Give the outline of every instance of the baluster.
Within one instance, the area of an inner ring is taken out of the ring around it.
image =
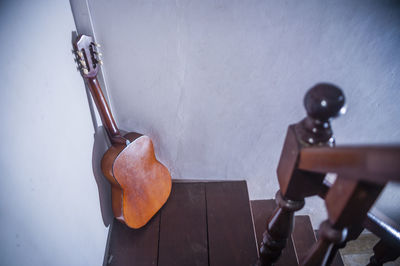
[[[319,240],[315,243],[306,257],[300,264],[304,266],[323,265],[330,265],[332,259],[340,247],[344,247],[346,242],[354,237],[349,234],[349,229],[356,228],[366,217],[368,211],[378,197],[384,186],[350,179],[342,176],[338,176],[335,182],[328,192],[325,198],[326,207],[328,212],[328,219],[321,224],[319,231],[320,235]]]
[[[373,247],[374,254],[370,259],[370,263],[366,266],[380,266],[387,262],[393,261],[397,259],[400,255],[400,250],[387,243],[382,240],[381,240]]]
[[[306,94],[304,100],[304,105],[307,112],[307,117],[298,123],[289,126],[277,171],[280,188],[276,195],[277,207],[268,221],[266,230],[263,235],[263,240],[260,247],[260,258],[257,265],[272,265],[279,257],[287,242],[287,238],[291,235],[293,226],[294,212],[300,209],[304,206],[304,198],[310,196],[317,195],[320,191],[324,189],[323,182],[325,175],[301,171],[297,169],[297,164],[300,152],[302,148],[312,146],[334,146],[334,141],[331,127],[330,120],[338,115],[342,109],[345,101],[343,92],[337,87],[331,84],[321,83],[311,88]]]

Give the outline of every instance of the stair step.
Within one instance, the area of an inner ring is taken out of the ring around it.
[[[309,249],[316,241],[316,239],[309,216],[300,215],[302,216],[295,216],[294,227],[292,235],[288,240],[287,246],[283,251],[281,256],[275,265],[281,266],[288,265],[298,265],[298,261],[304,257]],[[262,235],[266,227],[266,222],[276,207],[276,204],[274,200],[253,200],[251,203],[256,234],[257,243],[259,246],[262,240]],[[343,262],[339,253],[335,257],[331,265],[336,266],[344,266]]]
[[[339,251],[334,258],[331,264],[331,266],[344,266],[344,263],[340,253]],[[318,230],[317,230],[315,231],[314,232],[314,233],[316,237],[317,241],[318,239]]]
[[[309,216],[302,215],[300,216],[295,216],[294,227],[292,237],[297,255],[298,261],[302,261],[305,257],[307,253],[310,248],[316,241],[316,239]]]
[[[266,227],[266,222],[268,218],[272,213],[276,206],[275,200],[252,200],[251,203],[254,223],[258,248],[259,249],[263,237],[263,233]],[[293,243],[291,238],[289,238],[286,247],[283,251],[281,256],[277,262],[273,265],[280,266],[287,266],[298,265]]]
[[[203,266],[212,265],[249,266],[254,265],[257,259],[257,250],[246,181],[226,181],[222,182],[173,182],[171,194],[167,202],[163,207],[147,225],[139,229],[130,229],[115,219],[109,233],[108,246],[106,250],[104,265],[111,266],[125,266],[130,265],[153,266],[179,266],[184,265]]]

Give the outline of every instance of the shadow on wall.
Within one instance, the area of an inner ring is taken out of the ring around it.
[[[104,176],[101,169],[101,160],[104,154],[108,149],[110,145],[107,141],[107,137],[103,126],[98,126],[95,112],[89,89],[85,82],[85,88],[89,107],[94,129],[94,142],[92,152],[92,169],[95,180],[98,188],[99,198],[101,213],[104,225],[107,227],[112,223],[113,218],[111,192],[111,186],[107,179]],[[78,36],[77,31],[71,31],[71,43],[73,44]],[[73,45],[72,46],[71,46],[73,51]]]
[[[104,176],[101,169],[101,161],[102,157],[109,147],[107,142],[104,128],[101,126],[96,128],[94,136],[94,140],[92,156],[92,167],[95,180],[98,188],[100,205],[103,222],[106,227],[111,224],[113,219],[113,215],[111,203],[111,186],[107,179]]]

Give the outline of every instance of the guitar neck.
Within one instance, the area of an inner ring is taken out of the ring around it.
[[[100,115],[103,125],[105,128],[110,139],[112,144],[126,144],[126,138],[122,137],[120,132],[113,117],[110,109],[102,91],[97,77],[89,78],[87,78],[87,82],[89,86],[91,93]]]

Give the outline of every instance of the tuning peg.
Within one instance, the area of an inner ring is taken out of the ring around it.
[[[82,58],[83,58],[83,53],[80,51],[78,51],[76,52],[79,57]]]
[[[103,65],[103,61],[101,60],[97,60],[97,62],[101,65]]]
[[[86,67],[86,62],[83,60],[79,60],[79,62],[80,62],[82,66]]]
[[[93,42],[92,43],[93,45],[97,47],[101,47],[101,45],[97,43]]]
[[[85,75],[87,75],[89,73],[87,69],[85,68],[82,69],[82,70]]]
[[[103,55],[103,54],[99,52],[96,51],[94,52],[97,56],[102,57]]]

